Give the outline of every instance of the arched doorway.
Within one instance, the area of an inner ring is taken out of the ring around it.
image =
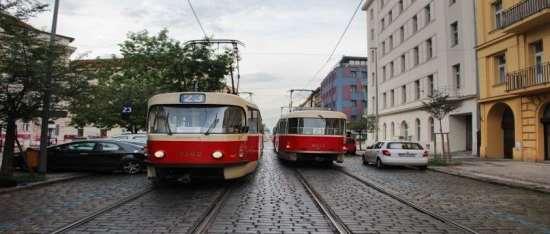
[[[502,117],[501,127],[503,132],[503,154],[504,158],[509,158],[509,159],[513,158],[513,150],[515,143],[514,122],[514,118],[513,113],[510,107],[506,106],[503,112]]]
[[[486,126],[487,136],[485,140],[486,156],[491,157],[500,157],[512,159],[513,157],[513,150],[515,146],[515,121],[512,109],[506,103],[497,103],[491,107],[486,120],[487,128]]]
[[[544,160],[550,160],[550,104],[547,104],[544,110],[541,120],[541,122],[543,125],[544,130],[543,134],[544,144]]]

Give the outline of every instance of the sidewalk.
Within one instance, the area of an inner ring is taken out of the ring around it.
[[[431,166],[430,169],[435,171],[484,181],[499,184],[550,193],[550,163],[541,163],[506,160],[485,160],[477,158],[457,159],[463,164],[459,165],[440,167],[435,167]]]

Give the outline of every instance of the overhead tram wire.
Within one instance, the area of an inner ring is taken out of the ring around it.
[[[207,34],[197,14],[191,2],[191,0],[187,0],[188,4],[189,4],[190,8],[191,9],[195,19],[197,22],[204,36],[204,38],[208,38]]]
[[[360,10],[363,3],[363,0],[359,0],[359,2],[353,14],[347,24],[344,30],[340,36],[337,42],[326,60],[323,64],[316,72],[311,79],[307,82],[306,86],[313,82],[319,74],[328,64],[331,61],[332,57],[338,48],[342,41],[345,35],[349,29],[353,21],[359,10]]]

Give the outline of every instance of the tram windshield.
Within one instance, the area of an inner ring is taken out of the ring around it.
[[[240,133],[244,131],[245,121],[245,114],[242,108],[234,106],[214,106],[204,105],[200,106],[196,105],[157,105],[150,108],[148,121],[149,133],[182,134],[229,134]]]
[[[289,134],[319,135],[343,135],[345,130],[345,119],[329,118],[288,118],[288,127]]]

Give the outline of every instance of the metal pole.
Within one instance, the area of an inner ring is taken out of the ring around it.
[[[39,173],[46,173],[47,169],[47,146],[49,143],[48,125],[50,114],[50,105],[51,88],[53,68],[54,45],[55,41],[57,24],[57,19],[59,7],[59,0],[55,0],[51,31],[50,35],[49,48],[49,57],[46,78],[46,83],[44,92],[42,113],[41,120],[41,127],[40,150],[40,160]]]
[[[290,93],[290,97],[289,108],[289,112],[292,112],[292,101],[293,91],[295,90],[291,90]]]

